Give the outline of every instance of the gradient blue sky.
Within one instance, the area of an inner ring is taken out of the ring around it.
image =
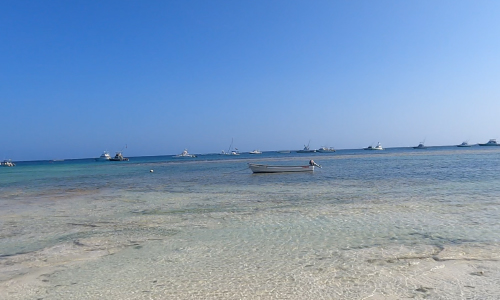
[[[260,150],[298,149],[311,140],[311,147],[360,148],[380,141],[385,147],[412,146],[425,139],[427,145],[451,145],[467,140],[472,143],[500,137],[500,1],[333,1],[263,1],[40,1],[0,0],[0,79],[1,125],[0,159],[25,160],[96,157],[104,150],[119,151],[127,144],[125,156],[176,154],[187,148],[193,153],[212,153],[227,149],[232,140],[241,151]]]

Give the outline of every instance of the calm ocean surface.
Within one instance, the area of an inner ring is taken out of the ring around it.
[[[0,167],[0,299],[500,299],[500,147],[473,147],[467,148],[439,147],[422,150],[398,148],[381,151],[341,150],[334,153],[296,154],[265,153],[260,155],[243,154],[239,156],[201,155],[196,158],[175,158],[168,156],[130,158],[130,162],[97,162],[92,159],[58,161],[19,162],[15,168]],[[324,167],[312,173],[296,174],[252,174],[246,164],[250,162],[273,164],[306,164],[311,158]]]

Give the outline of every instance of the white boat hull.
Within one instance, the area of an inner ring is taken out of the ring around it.
[[[315,151],[317,152],[324,153],[335,152],[337,151],[333,148],[323,147]]]
[[[100,156],[102,157],[96,158],[96,161],[109,161],[111,157],[106,157]]]
[[[2,166],[9,167],[14,167],[15,165],[15,163],[14,163],[9,160],[4,160],[6,161],[0,162],[1,167]]]
[[[248,163],[249,167],[252,171],[254,173],[273,173],[294,172],[310,172],[314,171],[314,166],[304,165],[306,166],[274,166],[270,165],[254,164]]]
[[[107,151],[105,151],[100,157],[95,159],[97,161],[108,161],[112,158],[111,157]]]

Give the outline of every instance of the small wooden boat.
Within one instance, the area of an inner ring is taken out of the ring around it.
[[[249,167],[252,171],[254,173],[273,173],[294,172],[310,172],[314,171],[314,167],[320,165],[314,164],[314,165],[292,166],[284,166],[286,165],[281,166],[271,165],[256,164],[248,163]]]

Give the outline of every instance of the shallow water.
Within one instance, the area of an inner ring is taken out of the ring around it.
[[[96,162],[89,160],[20,163],[14,168],[0,168],[0,298],[13,299],[416,299],[500,299],[500,149],[439,147],[425,150],[393,149],[377,152],[347,150],[329,154],[284,154],[242,155],[238,158],[215,155],[201,156],[195,159],[176,159],[168,157],[131,158],[130,162]],[[324,167],[311,174],[252,174],[246,166],[248,162],[280,164],[303,164],[312,158]]]

